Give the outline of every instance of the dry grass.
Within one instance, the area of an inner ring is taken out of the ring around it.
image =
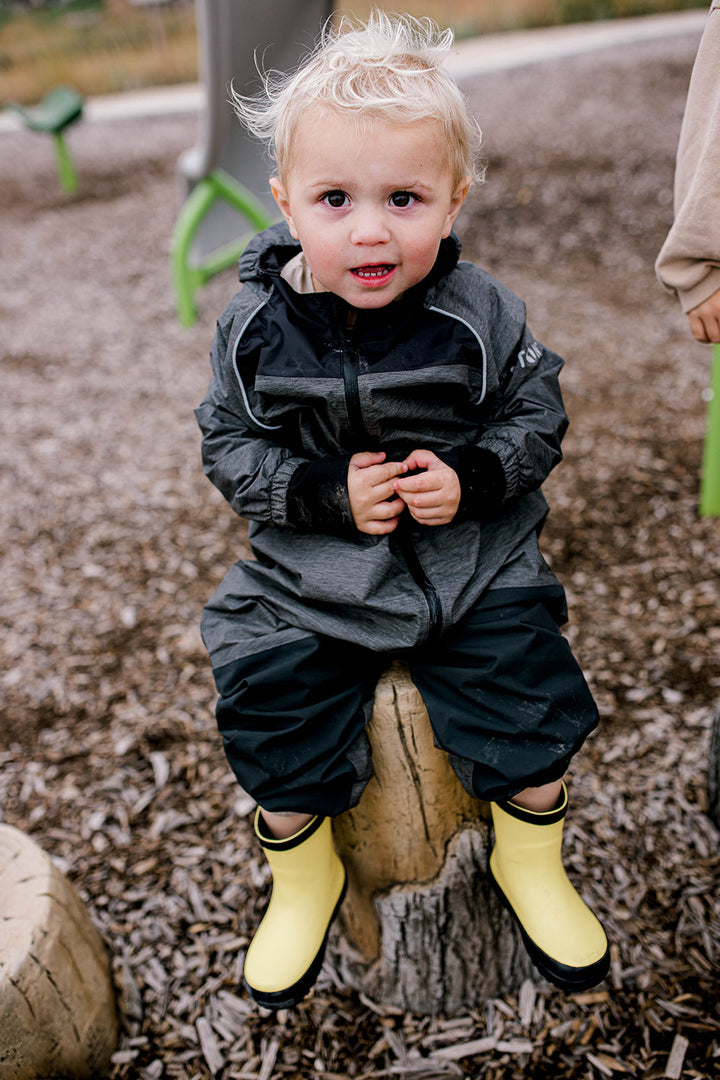
[[[401,3],[395,3],[391,0],[378,3],[374,0],[352,0],[348,3],[339,2],[335,5],[340,12],[365,17],[373,6],[378,6],[391,10],[402,10],[417,16],[430,16],[442,25],[452,25],[458,36],[469,36],[479,33],[501,31],[598,19],[619,18],[699,6],[697,0],[601,0],[503,0],[502,4],[493,0],[405,0]]]
[[[14,101],[31,105],[53,86],[69,84],[88,96],[155,86],[195,81],[198,73],[195,11],[192,0],[179,0],[162,7],[139,8],[124,0],[95,0],[80,4],[72,3],[62,8],[15,12],[0,19],[0,103]],[[480,33],[599,18],[619,17],[698,6],[698,0],[503,0],[503,4],[488,0],[363,0],[335,4],[338,12],[365,17],[373,5],[433,18],[441,24],[451,24],[459,37]]]
[[[168,85],[197,80],[197,51],[195,14],[193,4],[184,2],[160,9],[144,9],[115,4],[111,9],[95,5],[89,7],[16,13],[0,22],[0,101],[36,102],[49,88],[67,83],[87,95],[110,93],[156,85]]]

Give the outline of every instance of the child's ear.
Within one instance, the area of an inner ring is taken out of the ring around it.
[[[443,238],[449,236],[455,221],[462,207],[470,188],[472,180],[470,176],[466,176],[461,180],[451,198],[450,205],[443,233]]]
[[[285,186],[278,178],[274,177],[269,180],[271,190],[274,198],[279,208],[289,227],[291,234],[295,239],[299,239],[292,217],[287,191]]]

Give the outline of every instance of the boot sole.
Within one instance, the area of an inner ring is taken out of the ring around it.
[[[578,992],[588,990],[598,985],[607,976],[610,965],[610,956],[609,945],[603,957],[589,965],[581,967],[569,966],[555,960],[541,949],[529,936],[508,899],[494,877],[492,871],[488,865],[488,874],[494,890],[502,904],[512,917],[520,932],[523,943],[530,958],[539,973],[559,989],[568,992]]]
[[[347,888],[347,875],[346,875],[340,895],[331,916],[321,945],[314,959],[302,977],[288,988],[272,992],[266,992],[255,989],[244,978],[243,981],[247,991],[251,997],[259,1006],[272,1011],[294,1007],[307,995],[314,985],[320,972],[323,962],[330,930],[344,900]]]

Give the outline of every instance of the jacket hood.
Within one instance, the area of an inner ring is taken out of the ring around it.
[[[301,244],[292,237],[287,224],[283,221],[259,233],[251,240],[239,260],[238,267],[238,275],[241,282],[257,281],[269,285],[278,279],[284,266],[301,251]],[[442,240],[435,264],[429,275],[415,288],[423,291],[454,269],[459,259],[461,248],[459,239],[454,232],[447,238]]]

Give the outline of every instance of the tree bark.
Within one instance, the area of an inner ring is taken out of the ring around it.
[[[449,1014],[475,1007],[491,997],[516,990],[532,969],[515,929],[492,892],[487,873],[489,807],[466,794],[443,753],[435,747],[426,709],[404,666],[396,663],[378,683],[372,720],[368,728],[375,773],[357,807],[335,820],[335,845],[348,870],[348,891],[341,918],[345,935],[335,934],[331,944],[333,962],[346,983],[377,1001],[422,1015]]]

